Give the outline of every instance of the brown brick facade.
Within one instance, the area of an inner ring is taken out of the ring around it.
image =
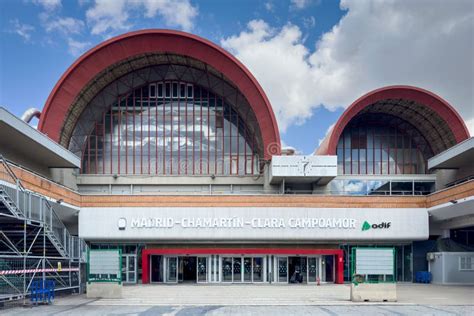
[[[446,203],[452,200],[456,200],[474,195],[474,180],[470,180],[470,181],[439,191],[427,196],[426,205],[427,207],[431,207],[445,203]]]
[[[344,207],[361,208],[417,208],[430,207],[448,202],[454,199],[458,199],[474,195],[474,180],[460,184],[444,190],[436,192],[428,196],[352,196],[318,195],[224,195],[220,196],[200,195],[192,196],[164,195],[83,195],[18,167],[10,166],[25,188],[55,199],[62,199],[67,203],[81,207],[171,207],[176,206],[187,207],[298,207],[340,208]]]

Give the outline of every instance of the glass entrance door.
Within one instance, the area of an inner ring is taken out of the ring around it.
[[[308,283],[315,283],[319,280],[321,280],[320,271],[321,273],[321,266],[320,268],[321,262],[321,258],[319,257],[308,257],[307,261],[308,269],[307,267],[308,275]]]
[[[166,257],[166,282],[173,283],[177,283],[178,279],[178,257]]]
[[[263,267],[264,258],[262,257],[254,257],[253,260],[252,270],[253,272],[253,282],[263,282],[264,280],[264,265]]]
[[[234,257],[233,260],[233,282],[242,282],[242,258],[240,257]]]
[[[232,265],[232,257],[223,257],[222,262],[222,281],[225,282],[232,282],[232,276],[233,272]]]
[[[252,258],[250,257],[244,257],[243,261],[244,263],[243,268],[244,278],[244,282],[252,282]]]
[[[209,280],[207,279],[208,273],[208,267],[207,269],[208,263],[207,265],[208,258],[206,257],[198,257],[197,260],[197,281],[198,283],[202,282],[206,282]]]
[[[127,283],[136,283],[136,256],[134,255],[122,255],[122,282]]]
[[[277,262],[277,272],[278,270],[277,278],[277,282],[287,283],[288,281],[288,258],[286,257],[278,257]]]
[[[239,283],[244,282],[248,283],[257,282],[264,282],[265,279],[266,267],[264,260],[267,257],[259,257],[248,256],[244,257],[222,257],[221,266],[221,274],[222,278],[219,279],[223,282],[228,282]]]

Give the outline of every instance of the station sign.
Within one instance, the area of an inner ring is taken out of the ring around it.
[[[79,214],[79,236],[88,240],[156,240],[236,241],[256,240],[267,241],[298,241],[385,240],[423,240],[428,238],[428,214],[425,208],[314,208],[292,207],[255,207],[251,208],[237,207],[137,207],[93,207],[82,208]]]
[[[256,217],[246,220],[242,217],[232,217],[184,217],[176,219],[172,217],[161,218],[159,217],[131,217],[129,228],[135,229],[150,228],[173,228],[176,226],[183,228],[215,228],[213,229],[230,228],[235,229],[247,227],[260,229],[271,228],[300,228],[355,229],[356,220],[351,218],[281,218],[283,217],[262,218]],[[119,229],[123,230],[127,227],[128,223],[126,218],[123,217],[118,220]]]

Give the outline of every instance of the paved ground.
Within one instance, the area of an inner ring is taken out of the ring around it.
[[[142,316],[161,315],[175,315],[179,316],[196,315],[207,315],[211,316],[230,315],[256,315],[260,316],[265,315],[279,316],[300,315],[368,315],[366,316],[378,315],[473,315],[473,311],[472,306],[456,306],[398,305],[381,305],[359,306],[361,305],[331,306],[322,305],[316,306],[208,306],[95,306],[85,305],[77,307],[71,306],[67,308],[61,308],[58,306],[53,306],[46,308],[38,308],[7,311],[6,315],[78,315],[82,316],[95,315],[138,315]]]
[[[353,303],[349,301],[349,285],[298,286],[298,285],[183,285],[176,286],[158,285],[128,286],[123,288],[124,299],[107,299],[91,300],[82,295],[70,296],[57,299],[52,306],[20,307],[3,310],[0,314],[13,315],[138,315],[293,315],[457,315],[474,315],[474,286],[445,286],[410,284],[398,284],[398,303]]]

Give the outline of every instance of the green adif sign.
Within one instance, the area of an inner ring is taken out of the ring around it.
[[[366,221],[365,220],[362,226],[362,231],[365,231],[370,229],[371,227],[371,225]]]
[[[379,224],[373,224],[371,225],[368,221],[364,221],[364,222],[362,225],[362,231],[366,231],[372,228],[373,229],[386,229],[390,228],[391,224],[391,222],[383,222]]]

